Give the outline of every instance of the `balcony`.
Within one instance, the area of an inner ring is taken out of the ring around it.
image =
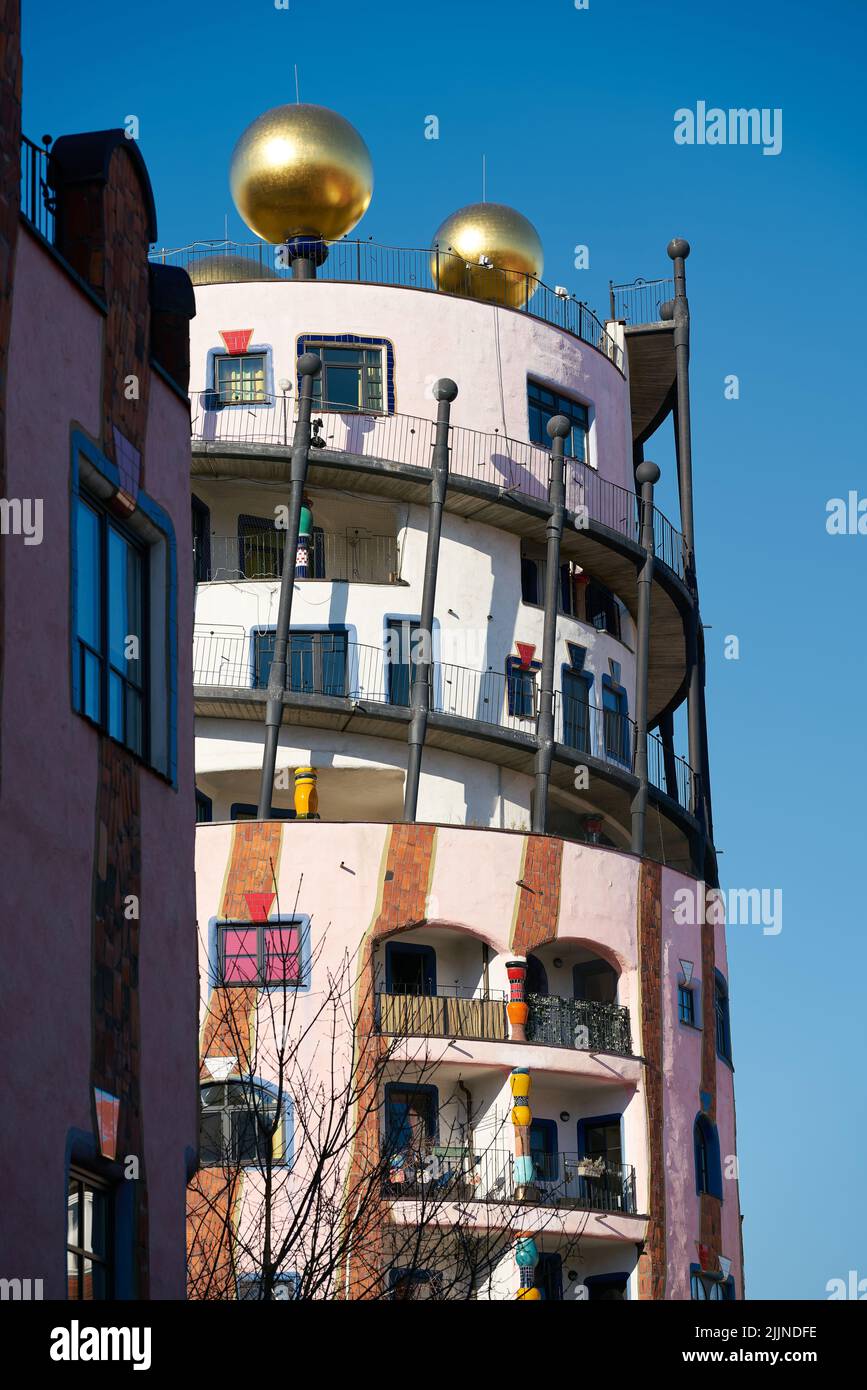
[[[292,634],[286,689],[289,702],[312,709],[320,699],[345,702],[346,713],[369,714],[371,706],[405,721],[410,699],[411,668],[409,662],[390,662],[382,649],[346,641],[338,633],[328,634],[327,647],[317,647],[315,637]],[[460,723],[460,732],[488,736],[493,732],[522,739],[528,749],[535,743],[538,716],[536,684],[519,672],[480,671],[438,661],[431,664],[430,712]],[[213,699],[243,690],[266,692],[274,635],[234,629],[195,628],[193,648],[193,679],[198,691]],[[634,775],[635,725],[627,715],[555,692],[555,739],[559,749],[573,762],[586,757],[619,773]],[[684,759],[668,757],[660,739],[648,736],[650,783],[687,813],[695,805],[696,777]]]
[[[632,1056],[630,1018],[628,1008],[606,1003],[529,994],[527,998],[529,1013],[527,1028],[527,1041],[537,1045],[584,1049],[594,1052],[606,1052]]]
[[[674,281],[671,277],[648,280],[640,278],[631,283],[609,284],[611,319],[622,320],[632,326],[663,322],[661,314],[662,305],[674,298]]]
[[[324,403],[315,404],[311,463],[326,462],[331,453],[430,470],[435,428],[433,420],[408,415],[346,412]],[[450,432],[450,471],[453,476],[494,487],[511,496],[547,503],[550,479],[550,452],[545,448],[499,434],[452,425]],[[288,450],[295,435],[294,407],[285,396],[278,398],[262,394],[226,408],[213,390],[191,392],[192,440],[208,446],[277,446]],[[582,460],[566,460],[566,507],[576,515],[586,511],[587,518],[637,546],[640,538],[640,507],[635,493],[607,480]],[[683,538],[660,510],[654,509],[655,550],[658,558],[682,580],[685,572]]]
[[[403,1037],[432,1037],[486,1041],[508,1040],[510,1036],[506,1008],[506,991],[490,991],[479,996],[459,986],[441,987],[435,993],[411,992],[405,989],[398,992],[381,992],[376,995],[377,1026],[382,1034]]]
[[[471,277],[478,270],[450,251],[427,248],[398,248],[365,241],[345,239],[328,244],[328,259],[317,269],[317,280],[380,285],[446,294],[440,286],[449,283],[450,292],[471,298]],[[617,369],[622,371],[622,350],[588,305],[567,294],[560,294],[529,274],[492,267],[487,272],[490,282],[489,301],[510,309],[516,285],[524,307],[515,309],[571,334],[603,354]],[[152,261],[184,267],[196,285],[264,280],[293,282],[291,268],[277,263],[276,247],[260,243],[225,241],[197,241],[185,247],[151,252]]]
[[[479,1152],[465,1146],[440,1146],[435,1144],[394,1155],[383,1193],[394,1200],[407,1200],[509,1204],[598,1212],[637,1216],[635,1173],[634,1166],[573,1153],[535,1154],[535,1173],[532,1183],[517,1184],[514,1175],[514,1156],[505,1149],[485,1149]]]
[[[312,538],[308,579],[350,583],[391,584],[399,582],[400,558],[397,537],[384,535],[355,535],[344,532],[316,530]],[[211,537],[204,546],[194,541],[194,571],[197,582],[268,580],[281,579],[285,549],[285,533],[272,528],[267,532],[224,537]]]

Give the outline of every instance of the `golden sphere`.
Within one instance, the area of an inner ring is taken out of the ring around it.
[[[359,221],[370,203],[373,185],[373,171],[368,148],[356,129],[340,115],[324,107],[302,104],[277,106],[261,115],[243,132],[233,151],[230,169],[230,188],[238,212],[254,233],[274,245],[298,236],[336,240],[346,235]]]
[[[514,307],[523,307],[535,292],[544,264],[543,249],[537,232],[527,218],[507,205],[485,202],[462,207],[443,222],[435,235],[434,244],[440,251],[431,258],[432,273],[441,290]]]
[[[253,281],[260,280],[275,280],[280,278],[273,270],[243,256],[232,254],[213,254],[202,257],[198,257],[189,264],[188,273],[194,286],[201,286],[220,283]]]

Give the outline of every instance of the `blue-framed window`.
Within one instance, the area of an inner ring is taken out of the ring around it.
[[[627,1301],[629,1275],[624,1272],[613,1272],[606,1274],[587,1276],[584,1281],[588,1291],[587,1301]]]
[[[679,1022],[692,1027],[696,1026],[695,992],[692,987],[684,984],[678,984],[678,1014]]]
[[[386,975],[386,992],[390,993],[429,996],[436,996],[436,953],[432,946],[416,943],[387,942],[385,953]]]
[[[306,334],[299,338],[297,348],[299,357],[306,352],[316,353],[322,361],[322,371],[313,381],[314,408],[341,413],[393,413],[395,408],[394,373],[394,345],[387,339],[348,334]]]
[[[296,1273],[277,1274],[273,1279],[270,1301],[292,1301],[298,1297],[299,1280]],[[262,1287],[263,1283],[261,1276],[255,1273],[242,1273],[237,1275],[237,1295],[239,1301],[263,1301]]]
[[[274,395],[272,350],[268,344],[250,344],[243,353],[231,353],[218,347],[208,350],[206,374],[207,388],[203,404],[206,410],[241,409],[273,405]]]
[[[563,717],[562,724],[564,745],[576,751],[589,752],[590,746],[590,703],[591,679],[587,674],[564,667],[561,673],[561,697],[563,704]]]
[[[698,1114],[694,1124],[694,1155],[697,1193],[710,1195],[722,1200],[723,1196],[719,1138],[716,1127],[704,1114]]]
[[[308,926],[306,917],[287,917],[261,922],[239,921],[216,922],[218,982],[223,986],[302,988],[307,984],[307,949]]]
[[[232,803],[230,810],[230,820],[235,821],[252,821],[258,819],[258,807],[251,803]],[[271,806],[269,818],[273,820],[293,820],[297,817],[294,809],[278,808]]]
[[[619,605],[614,594],[598,581],[592,579],[585,585],[585,607],[586,621],[598,631],[606,632],[618,640],[621,640],[621,617]]]
[[[201,1086],[200,1161],[202,1167],[218,1167],[230,1172],[245,1167],[265,1168],[270,1162],[271,1166],[290,1167],[292,1162],[292,1101],[285,1095],[281,1097],[274,1086],[256,1079],[248,1078],[206,1083]]]
[[[530,1130],[530,1149],[534,1164],[536,1181],[554,1181],[558,1175],[558,1130],[556,1121],[542,1118],[532,1119]]]
[[[730,1019],[728,989],[724,978],[719,971],[715,971],[714,994],[715,1026],[715,1036],[717,1055],[731,1066],[732,1060]]]
[[[602,701],[603,707],[604,741],[606,756],[626,765],[631,764],[631,743],[627,692],[622,687],[614,685],[608,677],[603,677]]]
[[[420,624],[417,619],[391,618],[386,621],[386,678],[388,703],[394,705],[409,706],[411,697],[413,665],[420,653]]]
[[[578,1121],[577,1130],[578,1153],[580,1157],[601,1159],[607,1164],[619,1167],[623,1161],[622,1136],[622,1115],[618,1113],[584,1118]]]
[[[208,797],[196,787],[195,792],[196,818],[196,823],[210,823],[213,819],[213,806],[212,799]]]
[[[532,442],[548,448],[552,442],[546,430],[549,420],[559,414],[566,416],[571,425],[571,430],[564,443],[565,456],[587,462],[587,438],[589,427],[589,411],[586,405],[530,379],[527,385],[528,397],[529,437]]]
[[[149,632],[147,595],[148,563],[146,546],[108,513],[100,503],[84,492],[75,498],[75,631],[74,654],[78,711],[138,755],[147,757],[149,714],[146,692],[148,676]]]
[[[520,657],[511,656],[506,658],[506,677],[508,708],[509,715],[517,718],[532,719],[537,716],[537,685],[536,676],[540,665],[537,661],[523,667]]]
[[[618,976],[616,970],[606,961],[597,959],[592,961],[578,963],[573,966],[573,995],[576,1000],[613,1004],[617,1003]]]
[[[210,509],[193,493],[191,499],[191,516],[194,574],[194,584],[210,581],[211,576],[211,544]]]
[[[540,1290],[545,1301],[563,1301],[563,1284],[562,1259],[559,1254],[551,1252],[540,1252],[538,1261],[534,1271],[534,1286]]]
[[[115,1293],[114,1244],[114,1191],[111,1184],[82,1169],[70,1168],[67,1183],[67,1229],[66,1250],[67,1272],[67,1299],[71,1301],[103,1301],[112,1299]]]
[[[288,637],[286,689],[300,693],[311,693],[341,697],[346,694],[347,680],[348,631],[336,630],[292,631]],[[253,634],[253,688],[267,689],[274,648],[275,632],[270,630],[256,630]]]
[[[700,1266],[693,1263],[690,1267],[690,1296],[692,1301],[733,1301],[735,1296],[734,1278],[730,1275],[725,1280],[702,1271]]]
[[[439,1104],[438,1091],[435,1086],[390,1083],[385,1086],[385,1138],[387,1154],[392,1159],[424,1150],[426,1146],[436,1141],[439,1118],[438,1112]]]

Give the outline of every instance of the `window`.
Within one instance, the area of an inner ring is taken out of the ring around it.
[[[389,1271],[390,1296],[395,1301],[406,1301],[435,1300],[440,1296],[442,1285],[440,1275],[427,1270],[395,1268]]]
[[[412,674],[413,663],[426,654],[421,649],[421,628],[416,621],[405,619],[389,619],[387,623],[386,642],[386,668],[388,704],[408,706],[411,700]]]
[[[411,1087],[389,1084],[385,1089],[386,1146],[388,1155],[393,1159],[402,1160],[404,1156],[422,1153],[436,1138],[438,1119],[438,1092],[434,1086]],[[398,1166],[394,1163],[390,1181],[399,1181],[394,1170]]]
[[[590,752],[590,678],[582,673],[564,668],[561,675],[562,723],[562,735],[564,745],[576,751]]]
[[[314,379],[314,408],[329,409],[340,413],[353,412],[383,412],[383,350],[381,346],[367,346],[363,345],[343,346],[318,345],[308,341],[305,349],[317,352],[322,360],[322,373]]]
[[[704,1114],[697,1116],[694,1126],[694,1152],[697,1193],[710,1195],[722,1200],[722,1182],[719,1141],[716,1127]]]
[[[210,509],[193,494],[191,498],[191,513],[194,571],[194,585],[211,579],[210,530]]]
[[[111,1189],[105,1184],[81,1171],[71,1169],[68,1182],[67,1221],[67,1298],[76,1301],[110,1300],[113,1294],[111,1207]]]
[[[260,923],[217,923],[219,980],[223,985],[299,986],[303,983],[302,942],[303,923],[299,918],[280,921]]]
[[[678,985],[678,1010],[679,1022],[694,1027],[696,1026],[695,1015],[695,998],[693,989],[685,985]]]
[[[628,1274],[624,1273],[611,1273],[613,1274],[589,1276],[584,1281],[587,1288],[587,1301],[627,1301]]]
[[[240,576],[244,579],[281,578],[287,532],[276,529],[273,516],[269,518],[243,514],[238,519],[238,563]]]
[[[265,378],[265,354],[254,354],[235,356],[216,354],[214,358],[215,366],[215,392],[221,405],[261,403],[266,401]]]
[[[560,1254],[540,1252],[538,1262],[534,1271],[534,1285],[540,1290],[545,1301],[562,1301],[563,1297],[562,1261]]]
[[[282,1106],[282,1122],[278,1124],[278,1096],[263,1086],[250,1081],[235,1080],[201,1086],[200,1162],[203,1167],[221,1167],[232,1170],[239,1167],[251,1166],[264,1167],[270,1162],[284,1164],[289,1162],[290,1103],[285,1097]]]
[[[274,1275],[269,1297],[271,1301],[290,1301],[298,1297],[298,1278],[295,1273]],[[263,1279],[257,1274],[239,1274],[237,1278],[237,1292],[239,1301],[263,1301]]]
[[[506,663],[506,671],[508,711],[511,716],[528,719],[535,718],[537,712],[536,687],[536,672],[540,664],[534,663],[528,667],[521,665],[521,659],[517,657],[508,657]]]
[[[530,1149],[534,1164],[536,1181],[553,1181],[557,1179],[559,1170],[557,1125],[555,1121],[546,1119],[535,1119],[531,1121],[530,1134]]]
[[[386,989],[387,993],[436,996],[436,958],[434,948],[426,945],[414,944],[401,944],[389,942],[386,946]]]
[[[525,980],[525,995],[533,994],[546,997],[549,993],[547,975],[544,966],[537,956],[529,952],[527,956],[527,964]]]
[[[730,1065],[732,1059],[728,992],[725,981],[718,970],[715,974],[715,1026],[716,1048],[718,1055]]]
[[[594,580],[589,580],[586,586],[585,603],[586,619],[588,623],[600,631],[606,632],[617,639],[621,640],[621,628],[620,609],[615,595],[603,585]]]
[[[594,960],[573,965],[573,993],[576,1000],[589,1001],[615,1005],[617,998],[618,976],[613,967],[603,960]]]
[[[696,1301],[729,1301],[734,1299],[734,1282],[731,1276],[727,1279],[723,1280],[702,1272],[693,1267],[691,1271],[691,1300]]]
[[[196,815],[196,823],[208,823],[212,821],[213,817],[213,807],[212,800],[196,788],[195,793]]]
[[[147,737],[145,690],[148,649],[146,617],[146,550],[138,540],[94,501],[82,493],[76,500],[75,649],[78,710],[136,754],[145,756]]]
[[[605,750],[606,756],[628,765],[631,760],[631,752],[628,713],[628,698],[625,690],[614,686],[603,677],[603,715]]]
[[[346,669],[348,649],[348,636],[346,631],[291,632],[288,640],[286,689],[307,694],[311,693],[343,697],[346,693]],[[273,657],[275,634],[270,630],[254,632],[254,688],[266,689]]]
[[[530,380],[528,384],[529,437],[531,441],[549,448],[552,443],[547,433],[547,425],[550,419],[559,414],[565,415],[572,425],[571,434],[564,441],[565,456],[587,462],[587,435],[589,423],[589,414],[586,406],[570,398]]]
[[[522,601],[531,604],[537,605],[541,603],[540,567],[539,561],[527,556],[521,555],[521,575]]]

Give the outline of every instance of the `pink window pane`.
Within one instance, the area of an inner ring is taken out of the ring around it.
[[[225,929],[223,936],[224,979],[226,984],[239,983],[255,983],[258,978],[258,934],[256,928],[244,929]]]
[[[298,930],[297,926],[265,928],[266,981],[270,983],[277,982],[299,983],[300,973]]]

